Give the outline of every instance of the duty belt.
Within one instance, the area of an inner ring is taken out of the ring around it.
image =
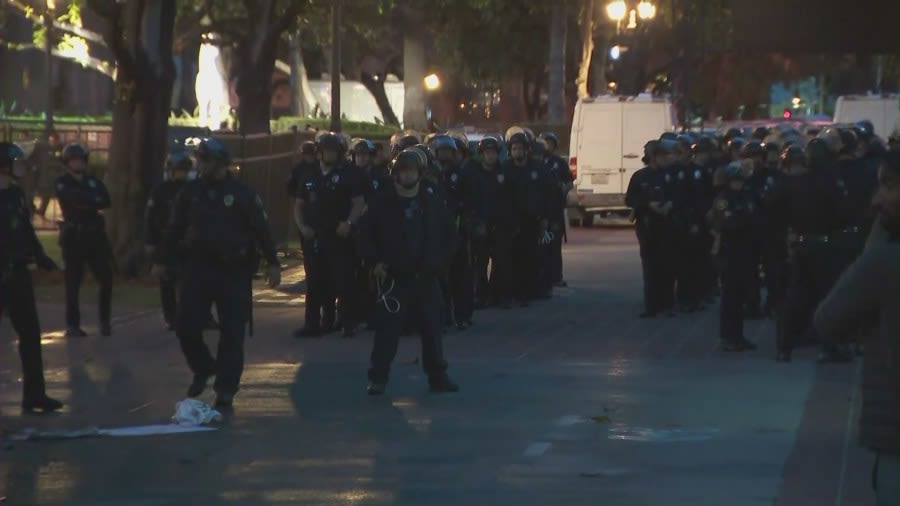
[[[831,240],[828,234],[802,234],[790,233],[788,237],[789,242],[796,243],[827,243]]]
[[[858,233],[863,232],[862,228],[858,226],[853,226],[845,228],[840,232],[843,233]]]

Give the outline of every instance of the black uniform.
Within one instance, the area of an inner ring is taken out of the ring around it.
[[[515,174],[509,165],[498,165],[489,171],[482,166],[476,169],[482,202],[481,208],[486,230],[485,239],[477,244],[475,259],[476,283],[476,297],[485,304],[491,299],[505,308],[513,298],[513,284],[514,266],[512,262],[513,254],[513,241],[517,234],[516,191]],[[490,273],[487,271],[490,263]]]
[[[516,187],[516,203],[518,227],[513,249],[516,253],[513,258],[514,270],[514,295],[520,303],[524,303],[542,294],[541,280],[544,263],[541,257],[542,250],[539,245],[544,225],[548,225],[553,212],[553,205],[558,187],[549,171],[540,163],[532,159],[528,160],[525,166],[519,167],[510,159],[505,163],[506,170],[513,174]]]
[[[839,159],[837,167],[837,176],[844,186],[846,194],[842,220],[840,230],[835,233],[835,245],[845,267],[849,266],[861,252],[874,220],[874,210],[871,204],[878,185],[877,176],[877,165],[864,158]]]
[[[65,268],[66,302],[66,323],[69,328],[78,328],[80,324],[79,292],[84,273],[84,267],[87,263],[99,285],[99,315],[101,326],[108,328],[110,322],[113,275],[111,249],[105,229],[105,221],[98,211],[111,207],[111,201],[107,189],[99,179],[85,174],[80,182],[69,173],[59,176],[55,183],[57,198],[65,219],[60,225],[60,240]]]
[[[626,205],[634,211],[636,235],[639,243],[643,274],[645,315],[652,316],[672,308],[674,301],[674,294],[672,288],[674,276],[667,243],[668,217],[653,211],[649,205],[654,202],[662,204],[667,200],[666,189],[667,184],[664,169],[645,167],[637,171],[630,180],[626,195]]]
[[[476,229],[483,229],[476,177],[473,167],[469,164],[457,166],[442,170],[441,185],[448,209],[457,229],[457,247],[450,265],[446,285],[447,290],[445,294],[452,309],[452,322],[459,326],[464,326],[471,323],[474,307],[474,298],[473,241]]]
[[[789,249],[787,287],[781,306],[778,310],[777,343],[780,352],[789,354],[796,345],[800,344],[810,330],[811,318],[814,310],[830,289],[839,272],[829,235],[839,226],[843,202],[843,192],[833,175],[825,170],[783,175],[770,200],[771,215],[780,219],[779,227],[787,231]]]
[[[27,264],[37,261],[44,266],[49,263],[31,223],[31,207],[22,189],[14,184],[7,188],[0,190],[0,252],[0,319],[6,312],[18,337],[18,349],[23,369],[23,405],[30,400],[39,400],[45,398],[45,386],[41,348],[41,336],[31,276]]]
[[[709,264],[706,215],[711,206],[709,195],[709,183],[702,168],[692,164],[681,164],[673,170],[671,189],[673,208],[671,219],[672,234],[675,238],[670,249],[674,262],[677,281],[677,298],[682,311],[689,312],[697,310],[706,292],[708,280],[705,269]]]
[[[358,295],[354,298],[358,302],[357,309],[360,320],[368,322],[369,326],[374,328],[374,302],[377,297],[377,289],[368,269],[361,261],[356,261],[354,271],[354,281]],[[384,166],[370,166],[368,167],[357,167],[363,178],[363,193],[366,203],[372,203],[381,195],[392,190],[393,181]],[[355,252],[355,260],[361,260],[357,250]],[[355,240],[358,244],[358,228]],[[354,244],[355,249],[359,245]]]
[[[176,197],[184,187],[187,181],[172,180],[161,183],[152,191],[146,207],[144,228],[146,235],[145,244],[158,249],[162,244],[164,232],[170,221]],[[171,273],[171,275],[160,280],[160,296],[164,319],[168,326],[174,328],[176,320],[176,299],[177,273]]]
[[[250,188],[229,174],[221,181],[194,180],[188,183],[178,195],[166,236],[162,256],[170,272],[177,268],[183,277],[180,292],[176,332],[188,364],[196,377],[216,375],[215,390],[219,395],[230,396],[238,391],[244,360],[243,347],[247,324],[251,321],[252,299],[251,280],[258,267],[258,249],[270,265],[277,265],[278,261],[266,214],[261,201]],[[214,302],[218,312],[220,336],[215,360],[203,340],[202,332],[208,321],[210,304]]]
[[[544,284],[552,286],[563,281],[562,244],[566,228],[565,211],[568,193],[566,189],[573,181],[573,177],[565,160],[559,156],[553,155],[544,159],[544,164],[556,183],[557,191],[552,206],[554,211],[550,220],[550,228],[554,235],[552,240],[545,270],[547,277]]]
[[[325,173],[318,169],[309,173],[300,186],[298,197],[302,203],[304,223],[315,231],[314,239],[305,240],[304,250],[308,256],[307,283],[308,288],[305,327],[314,331],[322,327],[326,331],[332,322],[326,321],[323,326],[319,315],[319,307],[328,308],[337,297],[341,298],[338,310],[345,331],[351,331],[357,322],[354,276],[354,270],[356,254],[352,236],[344,238],[338,236],[336,231],[340,223],[347,220],[351,212],[353,199],[364,195],[364,178],[354,165],[344,164]]]
[[[756,201],[752,191],[727,189],[717,195],[710,213],[714,231],[719,235],[719,244],[717,256],[722,278],[722,297],[720,307],[720,338],[726,350],[735,351],[745,348],[746,339],[743,333],[743,309],[749,290],[751,266],[753,261],[752,244],[755,240],[753,232],[756,209]]]
[[[747,180],[747,187],[753,192],[757,206],[757,213],[755,223],[755,235],[759,240],[754,249],[754,259],[758,258],[763,268],[767,296],[764,306],[761,302],[758,266],[755,261],[751,267],[750,282],[750,292],[748,304],[751,310],[762,307],[770,314],[778,305],[778,300],[782,290],[780,286],[786,261],[786,230],[777,217],[768,212],[766,203],[780,183],[782,173],[770,167],[758,170]]]
[[[378,320],[368,376],[373,383],[384,384],[388,381],[390,365],[397,351],[398,341],[405,324],[410,321],[418,328],[422,342],[423,367],[432,386],[445,381],[447,365],[443,357],[441,338],[443,318],[443,302],[439,278],[449,266],[456,244],[455,226],[445,204],[432,187],[423,185],[418,195],[412,198],[400,197],[392,187],[369,205],[368,211],[360,229],[360,252],[367,265],[373,267],[380,263],[387,265],[389,278],[381,289],[384,297],[377,306]]]

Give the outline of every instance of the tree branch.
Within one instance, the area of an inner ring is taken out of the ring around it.
[[[109,62],[90,56],[85,57],[74,55],[70,52],[53,49],[52,55],[61,59],[74,62],[94,70],[113,79],[113,71],[114,65]],[[15,51],[24,51],[33,50],[42,51],[45,49],[32,43],[22,43],[18,44],[10,42],[2,43],[8,50]]]
[[[71,34],[96,43],[103,44],[103,37],[98,33],[70,23],[62,22],[54,20],[53,25],[53,29]],[[45,26],[44,18],[36,13],[27,6],[18,0],[9,0],[9,4],[17,10],[33,23],[41,26]]]

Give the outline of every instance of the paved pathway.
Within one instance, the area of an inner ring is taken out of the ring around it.
[[[566,274],[572,286],[532,308],[479,312],[473,329],[445,336],[451,375],[463,386],[459,395],[428,395],[415,338],[402,341],[386,397],[369,399],[363,392],[371,336],[298,341],[288,336],[300,323],[302,296],[294,289],[257,292],[256,336],[248,341],[248,366],[234,414],[216,432],[161,436],[6,443],[0,457],[0,496],[12,505],[249,505],[304,504],[726,506],[761,505],[867,505],[870,456],[856,447],[852,431],[854,366],[817,367],[809,350],[791,365],[775,364],[771,322],[748,322],[748,336],[760,344],[759,352],[731,356],[716,351],[716,311],[668,319],[640,320],[640,271],[632,232],[626,229],[575,230],[566,249]],[[47,331],[45,349],[50,392],[68,402],[68,410],[53,417],[22,416],[18,409],[18,365],[9,324],[0,325],[0,425],[12,433],[25,428],[118,427],[166,422],[189,379],[173,335],[162,332],[157,312],[117,309],[114,338],[61,339],[61,307],[47,304],[41,308]]]

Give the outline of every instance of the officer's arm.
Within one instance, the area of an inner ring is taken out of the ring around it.
[[[294,199],[293,213],[293,217],[295,224],[298,229],[302,227],[305,223],[303,210],[304,202],[305,201],[301,198]]]
[[[379,258],[377,244],[377,216],[378,210],[377,203],[374,202],[369,205],[369,210],[361,219],[359,224],[358,247],[359,254],[362,261],[365,266],[372,268],[383,260]]]
[[[33,252],[35,258],[44,258],[46,255],[42,245],[37,237],[36,232],[31,221],[32,220],[24,220],[25,230],[31,244],[30,252]],[[24,192],[22,194],[22,205],[25,206],[26,210],[28,209]]]
[[[364,198],[366,179],[361,169],[351,170],[351,176],[349,181],[350,187],[350,191],[352,206],[347,220],[356,225],[365,211],[366,207],[365,196]]]
[[[111,198],[107,188],[99,179],[93,178],[96,182],[96,186],[94,189],[93,195],[94,207],[98,210],[107,209],[111,207]]]
[[[178,245],[182,242],[189,223],[189,210],[191,195],[190,187],[186,187],[180,191],[176,197],[171,216],[163,235],[163,247],[156,250],[154,263],[163,264],[171,268],[175,265],[177,261]]]
[[[269,265],[279,265],[280,263],[278,259],[274,241],[271,232],[266,212],[262,201],[258,195],[251,194],[253,203],[249,212],[251,215],[249,221],[252,231],[263,254]]]
[[[159,245],[161,232],[158,225],[156,212],[158,208],[157,204],[158,192],[155,190],[149,198],[146,206],[144,215],[145,245],[150,246],[155,246]]]
[[[640,187],[640,181],[642,174],[636,173],[629,181],[628,187],[626,191],[625,203],[627,207],[634,209],[645,207],[648,204],[646,192],[642,191]]]

